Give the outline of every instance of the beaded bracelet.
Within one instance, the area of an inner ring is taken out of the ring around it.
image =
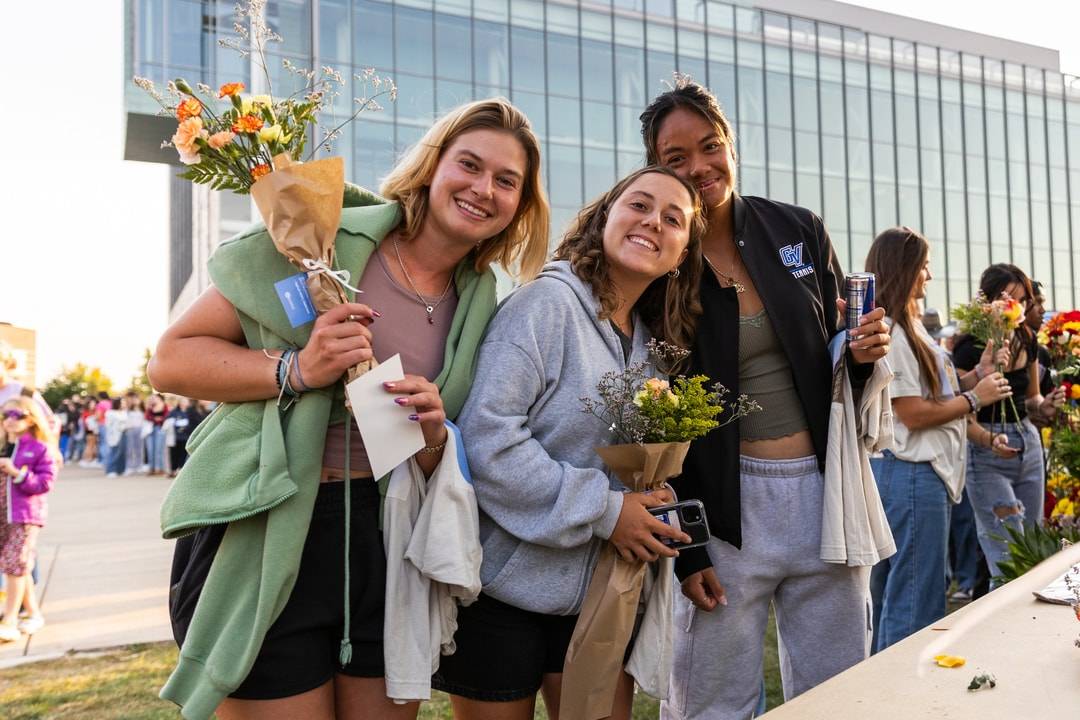
[[[296,376],[299,386],[300,393],[309,391],[311,387],[307,385],[302,375],[299,359],[299,351],[295,351],[294,356],[293,367],[295,368]]]
[[[967,401],[970,407],[970,412],[977,412],[981,406],[977,395],[972,391],[966,391],[961,394]]]
[[[436,454],[443,451],[446,445],[446,441],[442,441],[444,442],[434,446],[425,446],[418,451],[418,453],[423,454]]]

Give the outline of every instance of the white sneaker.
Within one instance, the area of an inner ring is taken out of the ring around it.
[[[0,642],[10,642],[19,641],[21,634],[17,627],[4,623],[0,623]]]
[[[114,478],[119,477],[119,474],[115,472],[107,472],[106,477],[110,478]]]
[[[34,615],[19,620],[17,627],[18,631],[28,635],[32,635],[44,627],[45,623],[43,616],[39,615]]]

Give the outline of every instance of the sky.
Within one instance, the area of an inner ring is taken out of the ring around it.
[[[37,380],[42,385],[64,367],[80,362],[100,367],[122,388],[138,370],[144,348],[153,347],[168,321],[168,166],[123,161],[123,29],[121,0],[62,0],[58,3],[24,2],[8,4],[0,31],[0,67],[6,67],[0,90],[7,95],[0,121],[5,172],[0,172],[0,321],[37,330]],[[1060,50],[1062,70],[1080,76],[1080,44],[1074,41],[1080,24],[1080,3],[1073,0],[1027,0],[1019,12],[1017,4],[967,0],[860,0],[854,4]]]

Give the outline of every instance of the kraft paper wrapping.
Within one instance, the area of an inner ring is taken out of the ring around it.
[[[607,542],[602,550],[587,591],[564,662],[559,716],[571,720],[599,720],[611,716],[623,661],[635,622],[646,566],[642,561],[627,562],[620,557],[612,544]],[[627,444],[595,448],[603,461],[627,487],[636,492],[658,489],[670,478],[680,474],[689,446],[688,442],[675,443]]]
[[[320,261],[332,269],[335,255],[335,241],[340,222],[344,189],[344,166],[342,158],[334,157],[303,163],[293,161],[286,152],[273,157],[274,170],[253,183],[251,193],[269,234],[278,250],[302,271],[309,272],[302,262],[306,259]],[[338,281],[324,273],[308,273],[307,284],[313,306],[320,314],[349,300]],[[362,363],[348,370],[348,382],[370,369],[370,363]]]

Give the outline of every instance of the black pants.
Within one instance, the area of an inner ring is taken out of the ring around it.
[[[230,696],[243,699],[272,699],[292,696],[317,688],[339,673],[357,677],[382,677],[384,673],[383,648],[383,615],[386,575],[386,563],[378,517],[380,501],[377,484],[370,480],[353,480],[350,553],[351,605],[350,639],[353,645],[353,660],[342,668],[338,659],[344,624],[344,482],[330,482],[321,484],[302,553],[297,581],[283,611],[269,629],[249,676]],[[170,613],[175,640],[182,646],[215,555],[229,526],[215,524],[177,541],[171,574]]]

